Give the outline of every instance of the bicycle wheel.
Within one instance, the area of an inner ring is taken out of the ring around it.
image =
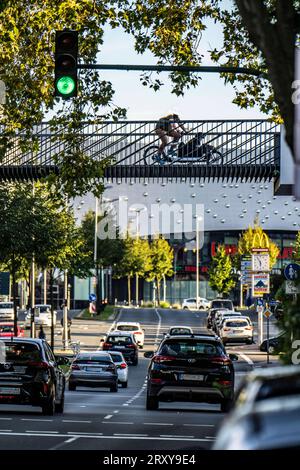
[[[213,149],[210,154],[207,163],[210,164],[217,164],[222,165],[223,163],[223,154],[215,149]]]
[[[158,164],[158,161],[155,161],[158,154],[159,146],[155,145],[151,146],[149,146],[145,151],[143,156],[144,164],[147,165],[151,165]]]

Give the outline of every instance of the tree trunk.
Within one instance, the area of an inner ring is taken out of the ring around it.
[[[164,274],[163,279],[163,301],[166,302],[166,278]]]
[[[156,284],[157,282],[157,297],[158,307],[160,304],[160,280],[157,279]]]
[[[17,336],[18,332],[17,325],[17,308],[16,301],[17,295],[16,276],[16,270],[14,262],[12,264],[12,293],[13,299],[14,319],[14,336]]]
[[[129,275],[127,277],[128,296],[128,303],[130,306],[131,302],[131,279]]]
[[[139,277],[137,273],[136,275],[136,306],[138,306],[139,302]]]
[[[50,295],[51,313],[51,346],[53,352],[54,350],[54,303],[53,288],[54,280],[53,273],[53,269],[50,269],[50,277],[49,281],[50,287]]]

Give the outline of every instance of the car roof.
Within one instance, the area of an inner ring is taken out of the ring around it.
[[[125,331],[113,330],[113,331],[108,333],[107,336],[115,335],[116,336],[128,336],[132,335],[133,337],[133,333],[129,331],[130,332]]]
[[[29,343],[36,344],[40,346],[43,346],[46,342],[45,340],[37,338],[18,338],[14,337],[11,339],[9,339],[9,343]],[[7,340],[3,340],[1,341],[5,341]]]
[[[79,351],[78,356],[85,356],[96,355],[109,356],[110,354],[111,353],[101,350],[96,350],[94,351],[86,351],[80,352]]]
[[[167,337],[166,339],[177,340],[175,339],[181,340],[189,339],[193,339],[202,340],[200,339],[206,340],[210,340],[218,342],[220,342],[220,340],[218,336],[214,334],[211,334],[211,336],[208,332],[208,334],[201,334],[181,335],[175,335]]]
[[[140,323],[138,322],[122,321],[124,322],[118,322],[117,321],[116,326],[123,325],[130,325],[134,326],[136,325],[140,325]]]
[[[169,329],[170,330],[174,328],[187,328],[191,330],[192,330],[192,327],[184,325],[173,325],[175,326],[170,326]]]
[[[278,379],[294,375],[300,375],[300,365],[290,365],[288,366],[278,366],[266,368],[260,368],[259,370],[255,369],[247,374],[245,378],[248,383],[254,380],[260,380]]]

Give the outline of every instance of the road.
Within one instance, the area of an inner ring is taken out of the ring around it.
[[[212,405],[189,403],[161,403],[159,411],[146,411],[145,406],[145,379],[149,360],[144,357],[141,350],[138,367],[129,367],[129,384],[127,389],[120,388],[117,394],[111,393],[106,389],[91,389],[80,387],[74,392],[66,391],[65,414],[52,417],[42,416],[39,408],[0,405],[0,449],[12,449],[92,450],[183,450],[210,449],[218,426],[224,416],[219,410],[219,405]],[[144,351],[153,350],[169,326],[179,324],[190,325],[196,332],[204,329],[206,316],[204,312],[188,312],[180,310],[126,309],[121,311],[120,320],[139,321],[145,329],[145,344]],[[226,348],[239,355],[239,359],[235,364],[237,386],[244,374],[256,367],[262,367],[266,361],[265,355],[258,351],[256,345],[236,346]],[[74,320],[73,337],[85,343],[84,348],[91,349],[97,347],[102,333],[110,327],[110,323]]]

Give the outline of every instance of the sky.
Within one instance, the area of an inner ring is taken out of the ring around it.
[[[100,71],[98,76],[102,79],[111,81],[115,90],[114,103],[127,109],[127,119],[132,120],[154,120],[168,113],[175,112],[184,120],[227,119],[258,119],[267,117],[257,109],[242,110],[232,103],[234,92],[231,85],[226,86],[218,74],[203,74],[202,79],[197,87],[186,91],[184,97],[178,97],[171,93],[171,88],[167,73],[162,73],[158,76],[167,84],[156,92],[141,84],[139,72],[115,71]],[[133,38],[121,30],[105,28],[104,43],[98,56],[98,63],[109,64],[155,64],[156,60],[150,52],[140,55],[135,52]],[[222,44],[222,33],[221,28],[212,22],[208,22],[208,28],[204,33],[200,45],[201,52],[204,56],[202,65],[216,65],[211,62],[207,50]]]

